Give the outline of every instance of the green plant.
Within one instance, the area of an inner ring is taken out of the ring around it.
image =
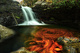
[[[16,16],[17,19],[20,19],[20,17]]]

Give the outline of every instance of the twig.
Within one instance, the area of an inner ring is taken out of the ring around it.
[[[18,24],[18,23],[13,13],[12,14],[12,15],[16,23],[17,26]]]

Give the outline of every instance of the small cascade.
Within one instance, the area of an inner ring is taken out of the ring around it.
[[[43,22],[41,23],[36,20],[35,17],[34,13],[30,7],[25,6],[21,6],[22,8],[22,10],[24,15],[24,19],[25,19],[23,23],[19,24],[20,25],[45,25],[45,23]]]

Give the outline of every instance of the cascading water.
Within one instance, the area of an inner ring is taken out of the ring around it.
[[[35,19],[35,17],[34,13],[30,7],[24,6],[26,7],[22,6],[21,5],[24,16],[25,21],[22,23],[18,25],[46,25],[43,23],[44,22],[40,23]]]

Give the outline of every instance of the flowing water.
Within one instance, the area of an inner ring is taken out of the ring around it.
[[[18,25],[45,25],[45,23],[43,21],[42,23],[38,22],[35,18],[35,14],[30,7],[24,6],[26,7],[22,6],[22,10],[24,15],[24,22]]]

